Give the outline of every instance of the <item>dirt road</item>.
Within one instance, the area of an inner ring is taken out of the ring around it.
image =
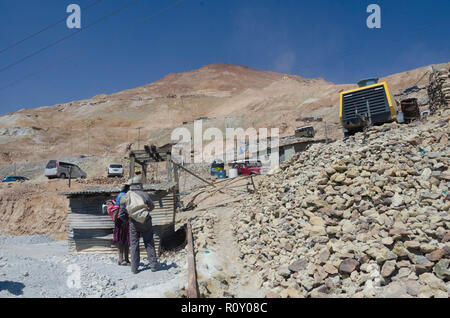
[[[68,255],[67,241],[55,241],[47,236],[35,235],[33,236],[0,236],[0,298],[19,297],[49,297],[53,298],[80,297],[84,298],[97,297],[182,297],[185,280],[185,254],[181,252],[174,256],[160,257],[161,270],[154,273],[148,269],[146,259],[141,257],[141,271],[135,275],[131,273],[130,266],[117,266],[117,255],[84,254]]]

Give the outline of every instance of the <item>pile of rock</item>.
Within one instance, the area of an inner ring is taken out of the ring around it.
[[[228,280],[231,278],[226,276],[221,266],[218,262],[220,259],[215,252],[216,238],[214,231],[214,225],[217,221],[217,216],[215,213],[207,211],[191,219],[192,230],[194,238],[194,245],[196,256],[196,266],[198,286],[199,286],[200,297],[207,298],[228,297]]]
[[[191,219],[191,223],[194,240],[195,252],[203,252],[215,244],[214,225],[217,219],[217,215],[211,212],[207,211]]]
[[[240,247],[240,256],[249,268],[258,272],[263,282],[261,287],[268,290],[267,296],[302,297],[448,297],[450,290],[450,199],[450,148],[448,143],[450,111],[442,108],[424,124],[399,125],[394,123],[372,128],[368,131],[367,144],[362,144],[363,134],[357,134],[344,141],[340,140],[327,145],[317,144],[283,164],[276,174],[263,177],[256,193],[249,197],[236,212],[235,234]]]
[[[433,70],[430,75],[428,91],[428,94],[430,102],[430,110],[432,114],[438,109],[450,105],[450,69],[448,64],[440,64],[442,65],[433,66]]]

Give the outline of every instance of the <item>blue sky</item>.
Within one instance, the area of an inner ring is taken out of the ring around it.
[[[0,88],[15,82],[12,86],[0,90],[0,114],[27,108],[49,105],[87,98],[104,93],[108,94],[153,82],[170,73],[179,73],[199,68],[204,65],[221,62],[248,66],[253,68],[283,72],[309,78],[320,77],[336,83],[352,83],[366,77],[379,77],[431,64],[450,61],[450,0],[425,1],[421,0],[317,0],[313,1],[291,0],[186,0],[181,4],[127,31],[61,63],[45,70],[43,68],[101,40],[129,25],[171,4],[176,0],[143,0],[123,11],[20,64],[0,73]],[[83,7],[95,0],[39,0],[0,0],[0,50],[56,21],[69,15],[65,9],[73,2]],[[0,54],[0,69],[72,32],[63,22],[50,30]],[[82,27],[132,1],[130,0],[102,0],[100,3],[82,12]],[[368,29],[366,7],[374,2],[381,7],[381,29]],[[35,71],[38,75],[19,80]]]

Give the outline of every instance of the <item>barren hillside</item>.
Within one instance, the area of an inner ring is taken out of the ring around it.
[[[137,143],[138,135],[137,127],[142,127],[140,134],[140,142],[149,141],[161,144],[168,142],[172,129],[201,117],[211,118],[209,124],[221,127],[279,127],[282,136],[291,135],[296,127],[302,124],[297,118],[307,116],[323,117],[329,125],[331,137],[340,137],[340,132],[337,113],[338,109],[338,92],[355,86],[355,84],[337,85],[321,79],[309,79],[267,71],[251,69],[247,67],[220,63],[205,66],[197,70],[178,74],[170,74],[156,82],[110,95],[98,95],[90,99],[32,109],[24,109],[0,117],[0,165],[18,162],[46,160],[50,158],[88,154],[100,156],[109,155],[123,155],[126,143]],[[413,85],[425,86],[428,82],[429,66],[382,78],[388,82],[396,94]],[[323,123],[315,124],[318,135],[323,135]]]

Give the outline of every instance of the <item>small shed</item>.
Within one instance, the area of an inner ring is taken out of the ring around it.
[[[310,145],[318,143],[324,143],[327,141],[324,139],[316,139],[312,138],[298,137],[294,135],[281,138],[278,141],[278,146],[274,148],[278,150],[279,158],[279,163],[282,163],[288,160],[292,157],[297,153],[305,151]],[[252,156],[260,158],[267,154],[268,156],[273,150],[272,145],[272,140],[270,144],[258,145],[258,150],[256,153],[252,153]]]
[[[69,200],[69,211],[67,220],[69,229],[68,233],[69,251],[73,253],[80,252],[113,253],[117,251],[112,240],[113,234],[114,224],[110,216],[102,213],[102,205],[106,200],[114,198],[120,191],[119,187],[98,187],[84,190],[64,193]],[[156,206],[151,212],[154,234],[155,248],[158,255],[160,254],[162,240],[174,233],[174,229],[176,208],[176,186],[175,182],[169,182],[158,184],[144,184],[144,191],[148,193]],[[140,244],[143,253],[144,249],[142,238]]]
[[[315,139],[305,138],[299,137],[301,138],[295,137],[288,137],[283,140],[280,140],[279,147],[280,164],[288,160],[297,153],[305,151],[310,145],[317,143],[325,143],[325,139]]]
[[[130,178],[134,176],[135,164],[141,165],[144,182],[144,191],[148,193],[156,207],[151,212],[152,222],[154,233],[155,249],[159,256],[161,249],[162,241],[175,232],[175,217],[179,202],[178,172],[171,159],[171,144],[158,148],[154,146],[145,146],[143,150],[134,150],[129,153],[130,167]],[[102,213],[102,204],[109,199],[114,199],[120,192],[120,187],[96,187],[85,190],[63,193],[69,200],[69,211],[67,220],[69,229],[68,233],[69,249],[72,253],[81,252],[113,253],[117,251],[113,242],[113,234],[114,224],[110,216]],[[147,183],[147,167],[152,162],[167,162],[167,179],[159,183]],[[140,247],[143,253],[145,249],[141,237]]]

